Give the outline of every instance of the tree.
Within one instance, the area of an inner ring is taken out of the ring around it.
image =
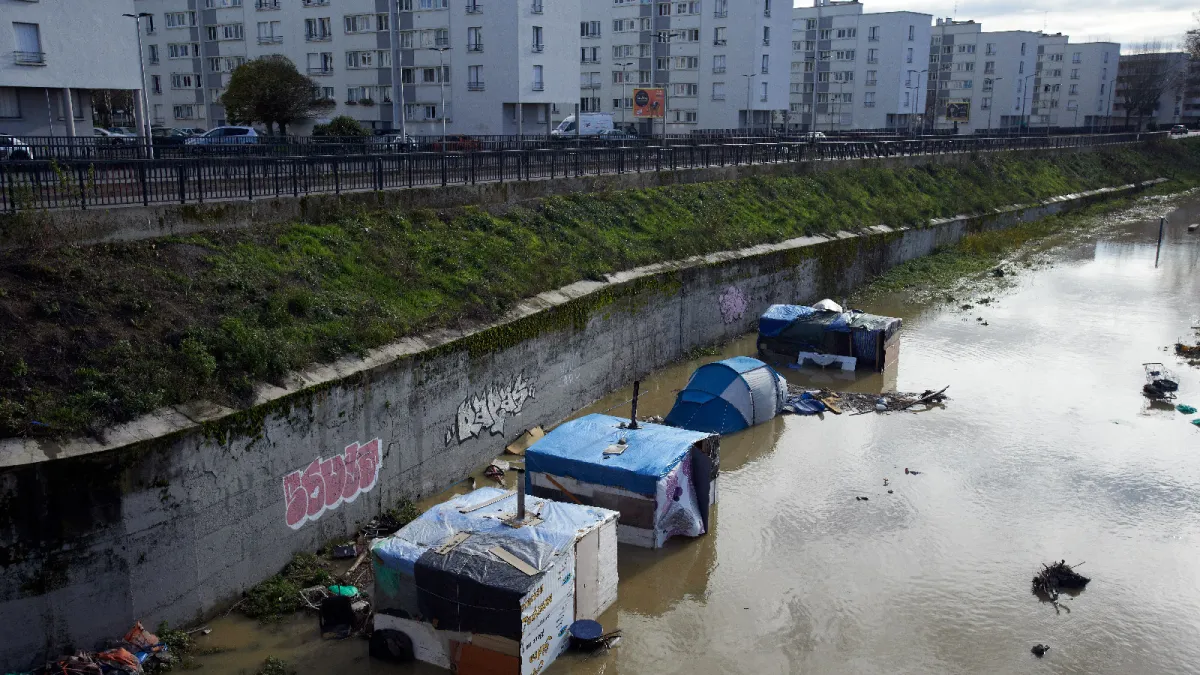
[[[233,71],[229,84],[220,101],[225,108],[228,118],[235,123],[248,124],[261,121],[266,127],[269,134],[274,133],[274,127],[278,124],[279,134],[286,134],[288,124],[309,118],[328,107],[327,103],[316,99],[313,93],[317,84],[310,78],[301,74],[287,57],[280,55],[269,55],[246,62]]]
[[[350,117],[345,115],[341,115],[332,119],[328,124],[320,124],[313,127],[313,136],[356,137],[365,137],[370,135],[370,132],[357,121]]]
[[[1125,113],[1125,123],[1128,127],[1132,118],[1136,117],[1139,130],[1146,117],[1153,117],[1164,95],[1178,96],[1187,69],[1178,68],[1178,59],[1173,58],[1160,42],[1150,42],[1135,47],[1136,53],[1121,58],[1119,71],[1116,83],[1116,95]],[[1168,103],[1173,106],[1174,98]]]
[[[114,116],[122,114],[132,116],[134,109],[133,91],[124,90],[94,90],[92,94],[92,111],[95,124],[103,128],[115,126]]]
[[[1190,55],[1192,59],[1200,60],[1200,28],[1196,28],[1188,31],[1185,36],[1184,45],[1185,43],[1185,49]],[[1200,12],[1197,12],[1195,16],[1198,23],[1200,23]]]

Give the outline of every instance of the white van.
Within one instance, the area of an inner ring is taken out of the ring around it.
[[[595,136],[604,131],[612,130],[614,126],[612,113],[582,113],[580,116],[582,120],[582,125],[578,132],[578,136]],[[574,136],[576,134],[575,115],[569,115],[562,121],[558,127],[551,131],[551,136],[556,137]]]

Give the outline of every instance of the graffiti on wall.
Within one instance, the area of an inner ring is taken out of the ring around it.
[[[343,503],[353,503],[359,494],[369,492],[376,484],[381,464],[380,439],[376,438],[364,444],[353,443],[345,447],[344,453],[327,459],[317,458],[304,469],[287,474],[283,479],[287,525],[293,529],[298,529],[308,522],[317,520],[325,511],[335,509]]]
[[[523,374],[517,374],[511,381],[497,386],[493,386],[464,400],[458,407],[454,424],[445,434],[445,443],[448,447],[455,439],[459,444],[471,438],[479,437],[485,430],[494,435],[503,434],[505,419],[520,413],[528,400],[535,397],[534,385],[525,378]]]
[[[747,305],[746,299],[742,291],[735,286],[728,286],[718,298],[719,305],[723,320],[725,324],[730,324],[741,319],[745,312]]]

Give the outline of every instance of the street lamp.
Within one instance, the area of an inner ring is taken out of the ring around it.
[[[446,143],[447,133],[446,127],[447,123],[446,118],[446,108],[444,84],[445,75],[443,54],[451,48],[444,46],[431,48],[439,54],[439,64],[438,77],[441,100],[441,105],[440,110],[442,121],[442,152],[445,153],[447,149]]]
[[[924,123],[925,105],[920,97],[921,85],[921,75],[928,75],[929,69],[918,71],[916,100],[913,101],[914,115],[918,103],[921,107],[921,112],[920,116],[921,126],[920,130],[923,134],[924,128]]]
[[[994,107],[996,94],[996,83],[1004,79],[1003,77],[997,77],[992,79],[992,88],[990,92],[993,95],[990,97],[988,109],[989,110],[988,125],[988,133],[989,137],[992,127],[992,111]]]
[[[626,101],[627,67],[635,65],[635,62],[625,62],[621,63],[615,63],[614,65],[621,67],[622,76],[621,119],[622,127],[627,126],[626,109],[625,105]]]
[[[146,17],[152,17],[152,13],[140,12],[136,14],[123,13],[122,16],[135,19],[135,29],[137,33],[138,55],[142,89],[142,99],[143,131],[145,135],[149,157],[153,159],[153,145],[151,131],[150,109],[147,90],[143,49],[141,36],[140,19]]]
[[[755,73],[742,75],[746,78],[747,85],[746,90],[746,102],[745,125],[748,131],[751,127],[751,90]]]
[[[391,56],[391,78],[393,86],[392,129],[399,129],[402,148],[408,148],[408,137],[406,131],[406,122],[404,114],[404,90],[402,60],[402,53],[399,47],[399,13],[398,0],[390,0],[389,5],[390,48]]]
[[[1028,83],[1030,79],[1036,77],[1036,73],[1024,76],[1024,90],[1022,93],[1021,106],[1021,115],[1022,121],[1026,126],[1025,131],[1028,131],[1030,124],[1025,115],[1025,102],[1027,95],[1030,96],[1029,87]],[[1031,101],[1030,105],[1031,115],[1032,113],[1032,108]]]
[[[652,83],[656,88],[658,85],[658,79],[657,75],[659,71],[657,61],[655,44],[665,39],[668,43],[672,38],[684,34],[680,31],[671,31],[656,31],[655,35],[652,42]],[[662,141],[664,146],[666,145],[667,107],[667,100],[666,87],[663,87],[664,91],[663,124],[663,134]],[[653,131],[651,122],[651,136]]]

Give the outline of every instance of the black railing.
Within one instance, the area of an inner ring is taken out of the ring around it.
[[[785,142],[672,145],[588,145],[441,153],[396,151],[400,145],[367,141],[358,145],[361,154],[293,156],[204,156],[176,159],[110,159],[0,162],[0,212],[55,208],[88,208],[165,203],[191,203],[404,188],[559,178],[753,164],[768,164],[1030,149],[1049,149],[1134,143],[1162,136],[1153,134],[1112,134],[1089,136],[1037,136],[986,138],[956,136],[883,141]]]

